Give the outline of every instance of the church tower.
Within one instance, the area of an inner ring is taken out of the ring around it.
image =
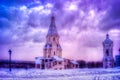
[[[51,19],[51,21],[48,32],[46,36],[46,43],[44,47],[43,52],[45,54],[43,54],[45,58],[50,58],[54,56],[62,57],[62,49],[59,43],[59,39],[60,37],[57,31],[56,25],[55,22],[55,18],[52,14]]]
[[[106,38],[103,42],[103,67],[106,68],[110,68],[114,67],[114,63],[113,54],[113,42],[110,38],[109,40],[109,35],[107,33]]]

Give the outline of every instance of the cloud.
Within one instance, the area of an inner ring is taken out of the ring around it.
[[[33,38],[34,38],[31,33],[33,30],[31,29],[39,29],[37,28],[43,29],[47,29],[49,25],[50,21],[50,16],[52,12],[55,12],[56,19],[56,23],[58,26],[59,31],[65,28],[69,30],[69,33],[72,29],[72,27],[78,27],[78,33],[76,35],[81,33],[84,30],[89,30],[89,28],[97,29],[98,23],[100,19],[104,14],[101,7],[101,10],[97,11],[95,7],[92,6],[98,6],[92,3],[95,3],[95,2],[83,1],[70,1],[68,0],[63,3],[62,0],[58,0],[60,1],[55,1],[54,3],[50,2],[45,2],[44,4],[40,4],[44,2],[42,2],[38,3],[30,1],[29,6],[28,8],[28,5],[21,5],[16,7],[14,6],[8,7],[7,11],[5,12],[12,18],[8,19],[3,16],[1,16],[5,18],[0,21],[3,22],[1,21],[5,22],[3,24],[4,27],[6,25],[5,23],[9,23],[9,25],[7,24],[7,26],[9,26],[13,27],[9,30],[11,30],[13,34],[17,34],[15,35],[13,35],[14,41],[16,38],[16,41],[24,42],[29,41]],[[100,8],[100,5],[104,5],[96,1],[97,4],[99,4],[99,7],[96,8]],[[34,39],[33,41],[38,41],[38,42],[43,40]],[[33,6],[31,6],[35,4],[37,5]],[[96,20],[95,18],[97,18],[97,22]],[[68,6],[71,5],[70,7]],[[42,35],[41,32],[40,34]],[[9,41],[11,41],[10,39]],[[30,4],[31,3],[33,4]],[[12,37],[11,38],[12,40]]]
[[[8,19],[6,18],[0,18],[0,26],[1,28],[0,29],[4,29],[12,27],[11,26],[11,25]]]
[[[29,8],[25,5],[13,6],[15,5],[9,6],[9,7],[5,5],[1,5],[0,8],[1,8],[0,13],[1,11],[0,16],[0,34],[1,32],[0,37],[1,37],[0,44],[3,45],[3,44],[5,45],[9,44],[7,43],[12,44],[23,43],[27,41],[31,41],[31,40],[36,42],[40,42],[43,41],[42,38],[38,38],[41,40],[35,39],[38,37],[33,37],[34,34],[35,34],[39,34],[35,32],[33,34],[33,28],[34,29],[35,27],[37,32],[37,28],[39,31],[41,29],[42,31],[42,28],[48,27],[48,23],[46,22],[49,22],[48,17],[47,15],[51,13],[52,4],[48,3],[44,5],[44,6],[40,4],[37,6]],[[44,33],[40,32],[42,33],[39,33],[40,34],[42,35]],[[33,35],[31,34],[32,31]],[[38,26],[40,28],[38,29]],[[9,34],[10,33],[12,34]]]
[[[109,6],[108,10],[107,8],[107,13],[101,21],[100,25],[101,23],[101,25],[100,29],[104,31],[107,31],[113,29],[120,29],[120,5],[119,7],[120,1],[118,0],[113,0],[115,1],[110,1]]]
[[[23,0],[10,2],[10,0],[6,1],[8,2],[0,2],[0,13],[0,46],[6,45],[10,44],[14,46],[14,44],[16,48],[20,47],[28,49],[30,49],[29,46],[37,46],[33,44],[35,44],[40,45],[44,45],[43,42],[45,43],[45,37],[50,24],[50,20],[51,14],[55,13],[56,20],[56,24],[58,31],[60,34],[64,48],[69,51],[64,51],[71,54],[80,53],[84,53],[85,51],[86,55],[87,55],[91,48],[93,49],[97,47],[97,48],[101,48],[101,43],[104,39],[105,35],[106,32],[107,34],[107,30],[113,29],[118,29],[119,27],[119,7],[117,2],[116,1],[113,3],[109,3],[109,1],[97,0],[51,0],[26,0],[28,1]],[[71,46],[77,48],[73,50],[72,49]],[[70,48],[72,51],[70,52],[69,53]],[[96,50],[94,53],[97,54]],[[24,46],[27,45],[27,48]],[[80,49],[82,50],[80,52],[79,48]],[[42,55],[42,52],[38,52],[41,53]],[[41,49],[43,48],[42,46]],[[87,49],[86,51],[84,50]]]

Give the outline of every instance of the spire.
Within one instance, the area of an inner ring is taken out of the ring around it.
[[[55,22],[55,18],[53,14],[51,17],[51,21],[48,32],[47,36],[52,35],[58,35],[56,26]]]
[[[53,14],[51,17],[51,23],[54,23],[55,22],[55,18]]]
[[[55,18],[53,14],[51,17],[51,24],[49,25],[55,26]]]

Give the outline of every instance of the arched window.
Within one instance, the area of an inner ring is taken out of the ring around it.
[[[109,50],[107,48],[106,53],[106,55],[109,56]]]
[[[54,36],[53,41],[55,41],[55,37]]]

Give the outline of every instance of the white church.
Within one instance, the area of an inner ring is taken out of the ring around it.
[[[36,68],[45,69],[53,69],[58,70],[72,68],[79,68],[79,63],[78,65],[77,61],[73,60],[69,60],[69,59],[62,58],[62,50],[61,46],[59,42],[60,37],[57,31],[56,25],[55,22],[55,18],[53,15],[51,18],[51,21],[48,32],[46,36],[46,43],[43,49],[43,57],[36,57],[35,60],[35,66]]]
[[[62,58],[62,50],[61,46],[59,42],[60,37],[57,31],[56,25],[55,22],[55,18],[53,15],[51,18],[51,21],[48,32],[46,36],[46,41],[45,45],[43,49],[43,57],[36,57],[35,60],[35,68],[46,69],[53,69],[58,70],[72,68],[79,68],[79,63],[78,65],[77,61],[64,58]],[[113,68],[114,66],[113,50],[113,41],[110,39],[108,34],[107,33],[106,38],[103,42],[103,62],[102,60],[103,64],[103,68]]]

